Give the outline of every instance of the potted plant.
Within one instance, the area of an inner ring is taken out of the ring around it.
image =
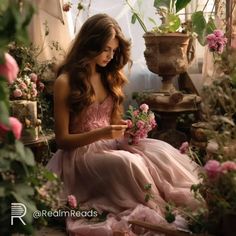
[[[177,92],[172,83],[172,78],[177,75],[186,71],[194,57],[194,53],[192,45],[192,39],[197,36],[198,41],[203,45],[205,44],[205,36],[210,33],[212,33],[215,28],[215,26],[212,18],[207,22],[202,11],[198,11],[192,14],[190,22],[181,23],[179,12],[187,6],[192,0],[154,0],[153,5],[157,13],[161,18],[162,23],[159,26],[153,18],[148,18],[155,26],[150,30],[148,30],[140,13],[130,4],[129,0],[126,0],[126,3],[130,8],[133,14],[132,17],[132,23],[139,22],[145,33],[143,37],[144,37],[146,48],[144,54],[149,70],[163,77],[163,84],[160,92],[172,94],[170,93]]]

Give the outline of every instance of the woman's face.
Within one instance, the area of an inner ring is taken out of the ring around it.
[[[119,45],[119,41],[118,40],[114,35],[108,42],[105,47],[102,53],[100,54],[96,57],[94,59],[95,64],[100,65],[98,66],[104,67],[108,64],[113,57]]]

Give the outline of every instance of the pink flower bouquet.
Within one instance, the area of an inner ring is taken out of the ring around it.
[[[23,75],[15,80],[13,84],[10,87],[10,96],[11,100],[20,100],[18,99],[25,100],[36,100],[36,99],[40,93],[41,92],[42,92],[44,88],[44,84],[41,82],[39,80],[36,74],[34,73],[29,74],[31,75]]]
[[[139,140],[147,137],[149,132],[156,126],[155,116],[153,112],[149,110],[149,106],[147,104],[143,104],[137,109],[136,110],[133,106],[129,106],[129,108],[126,113],[126,118],[128,127],[125,134],[128,139],[128,143],[131,144],[136,144],[140,141]]]

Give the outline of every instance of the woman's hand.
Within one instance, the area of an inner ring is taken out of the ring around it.
[[[127,129],[127,125],[110,125],[106,127],[100,129],[101,137],[103,139],[114,139],[123,137],[126,129]]]

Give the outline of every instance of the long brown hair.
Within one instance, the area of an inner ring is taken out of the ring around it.
[[[108,63],[106,67],[101,67],[97,66],[97,71],[101,73],[101,78],[104,86],[109,94],[113,98],[114,104],[112,116],[113,120],[118,119],[122,112],[121,105],[124,99],[124,95],[122,89],[124,85],[127,81],[126,77],[122,74],[121,70],[130,60],[130,42],[124,36],[116,20],[106,14],[97,14],[87,19],[87,20],[83,25],[63,63],[58,69],[58,76],[63,73],[67,73],[71,90],[71,92],[68,98],[68,102],[71,112],[80,112],[87,106],[94,102],[95,97],[95,93],[89,79],[91,75],[91,70],[89,63],[92,59],[102,53],[106,45],[114,33],[119,42],[119,46],[114,55],[112,60]]]

